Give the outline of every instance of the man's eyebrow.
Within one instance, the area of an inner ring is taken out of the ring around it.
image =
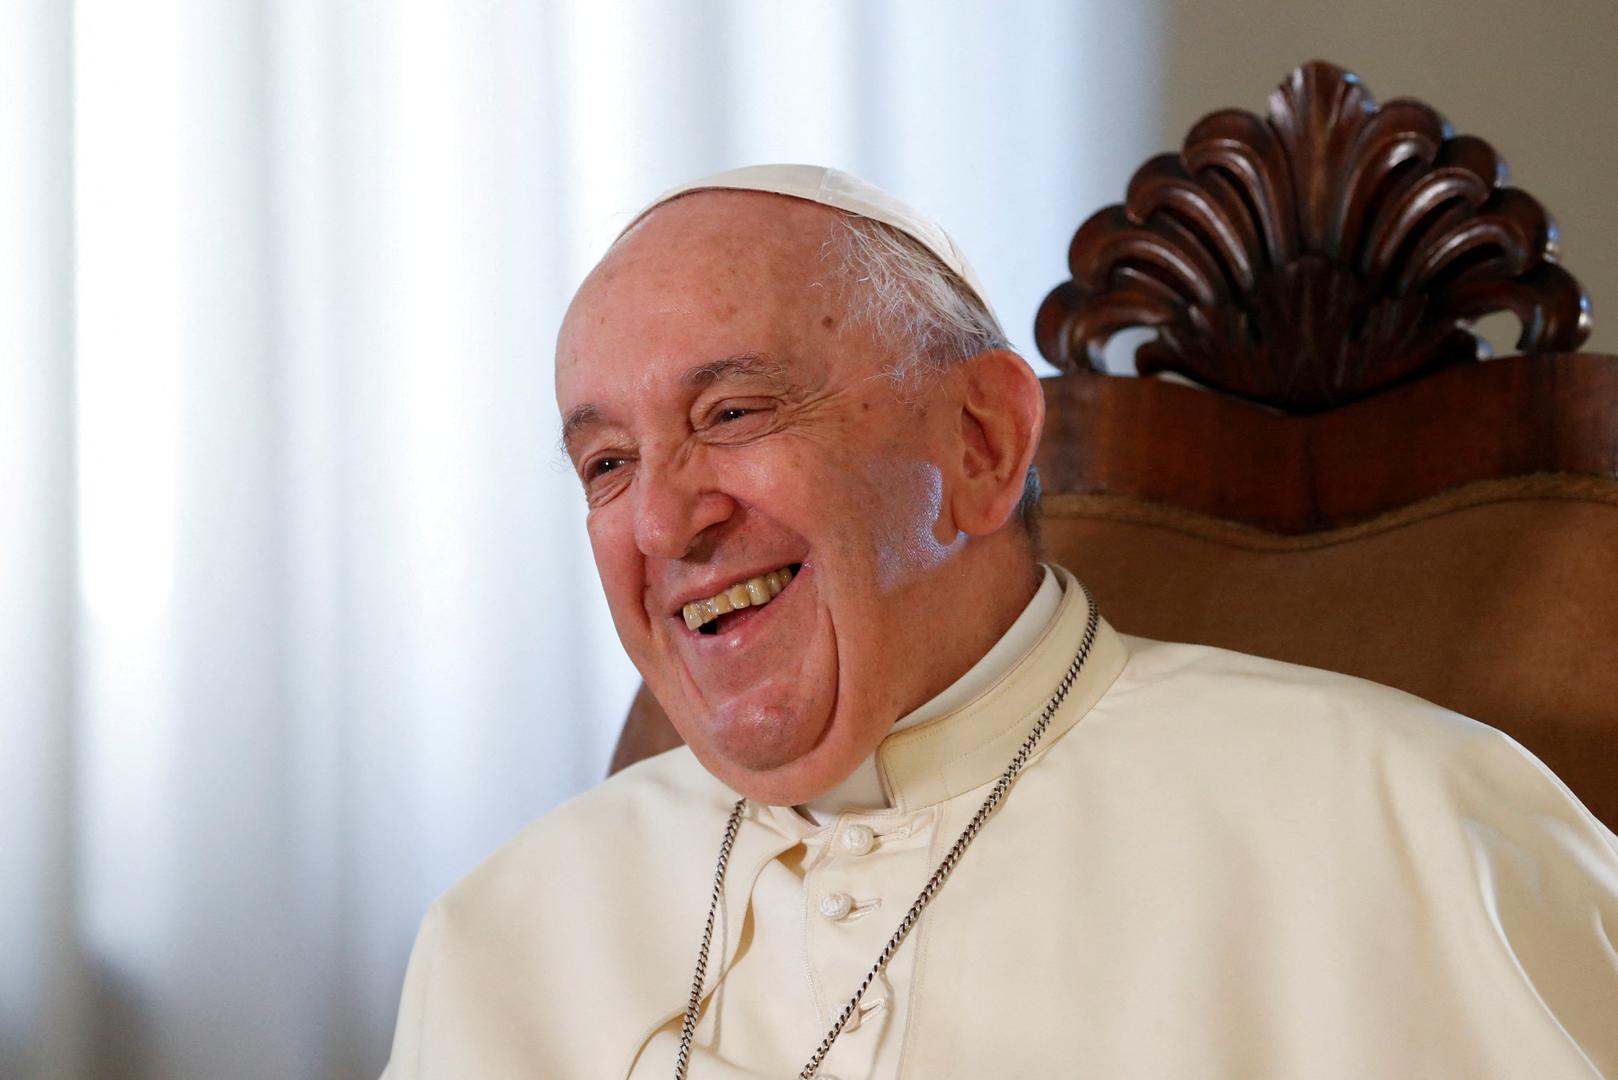
[[[786,367],[764,353],[750,352],[711,361],[688,370],[680,378],[686,386],[697,388],[706,387],[721,381],[746,378],[761,378],[780,383],[786,381]]]
[[[561,439],[562,449],[571,454],[573,441],[579,432],[588,427],[601,421],[601,415],[597,406],[587,403],[572,409],[567,415],[562,426]]]
[[[783,384],[787,381],[787,368],[765,353],[751,352],[713,360],[689,369],[680,376],[681,383],[692,388],[703,388],[718,382],[735,379],[756,378]],[[568,412],[563,421],[560,440],[562,450],[571,456],[573,442],[582,431],[603,421],[599,407],[589,402],[578,406]]]

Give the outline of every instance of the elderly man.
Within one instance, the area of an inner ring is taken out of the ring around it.
[[[764,166],[711,178],[664,196],[625,233],[580,288],[558,340],[557,390],[568,451],[586,492],[592,547],[619,636],[688,745],[628,770],[538,822],[434,905],[411,957],[389,1078],[720,1078],[1618,1076],[1618,843],[1534,758],[1496,731],[1377,684],[1209,648],[1156,643],[1115,634],[1069,572],[1037,562],[1029,469],[1042,421],[1042,395],[1031,368],[1008,348],[970,269],[939,228],[868,184],[831,170]]]

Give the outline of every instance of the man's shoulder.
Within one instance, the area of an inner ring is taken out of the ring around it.
[[[519,1075],[518,1059],[532,1076],[590,1076],[610,1058],[612,1075],[622,1075],[629,1052],[678,1005],[689,970],[690,929],[699,925],[711,886],[712,862],[734,795],[706,774],[687,749],[679,748],[632,767],[551,811],[523,830],[439,898],[428,912],[412,953],[394,1058],[440,1062],[404,1075]]]
[[[1502,731],[1417,696],[1371,680],[1216,647],[1127,637],[1131,660],[1094,717],[1121,739],[1150,741],[1157,748],[1184,746],[1189,761],[1219,762],[1228,768],[1249,764],[1261,766],[1273,776],[1308,782],[1312,774],[1397,776],[1449,787],[1460,775],[1529,778],[1565,790],[1540,762]]]
[[[1515,838],[1525,850],[1540,845],[1539,833],[1548,821],[1605,860],[1614,857],[1613,837],[1543,763],[1504,732],[1413,695],[1369,680],[1212,647],[1130,638],[1131,658],[1116,683],[1079,727],[1093,770],[1132,790],[1151,791],[1150,802],[1186,822],[1215,820],[1285,840],[1336,843],[1351,835],[1450,837],[1456,851],[1465,848],[1465,829],[1485,824],[1491,835]]]
[[[673,871],[690,865],[691,847],[712,846],[736,796],[706,772],[688,748],[682,746],[635,764],[560,805],[528,825],[443,894],[438,906],[462,913],[533,905],[538,891],[561,889],[584,903],[593,895],[608,895],[625,886],[627,878],[652,879],[664,863]]]
[[[1131,656],[1113,690],[1113,699],[1133,703],[1150,699],[1155,714],[1184,722],[1211,721],[1226,727],[1225,735],[1240,734],[1230,727],[1252,727],[1271,736],[1277,727],[1303,738],[1318,734],[1321,727],[1347,726],[1355,734],[1376,738],[1406,738],[1446,743],[1499,732],[1481,723],[1415,695],[1378,682],[1338,672],[1207,645],[1168,642],[1123,635]]]

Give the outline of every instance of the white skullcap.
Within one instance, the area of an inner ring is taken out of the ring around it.
[[[964,283],[992,317],[995,313],[983,285],[962,251],[937,222],[903,201],[863,179],[834,168],[799,164],[764,164],[733,169],[671,188],[652,201],[635,217],[630,227],[663,203],[695,191],[718,189],[761,191],[810,201],[887,224],[919,242]]]

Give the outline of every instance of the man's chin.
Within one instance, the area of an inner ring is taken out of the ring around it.
[[[830,791],[844,778],[840,775],[832,775],[821,764],[800,759],[776,769],[761,771],[732,768],[722,775],[715,769],[711,769],[726,785],[754,802],[778,806],[795,806],[808,803]]]
[[[700,744],[688,739],[703,765],[726,785],[753,800],[778,805],[796,805],[810,800],[833,788],[844,776],[836,774],[823,738],[830,717],[806,720],[793,711],[774,709],[714,717]]]
[[[717,707],[709,719],[708,740],[716,752],[727,761],[749,772],[770,773],[786,768],[813,751],[820,740],[829,718],[807,717],[802,710],[789,706],[762,706],[747,702]]]

